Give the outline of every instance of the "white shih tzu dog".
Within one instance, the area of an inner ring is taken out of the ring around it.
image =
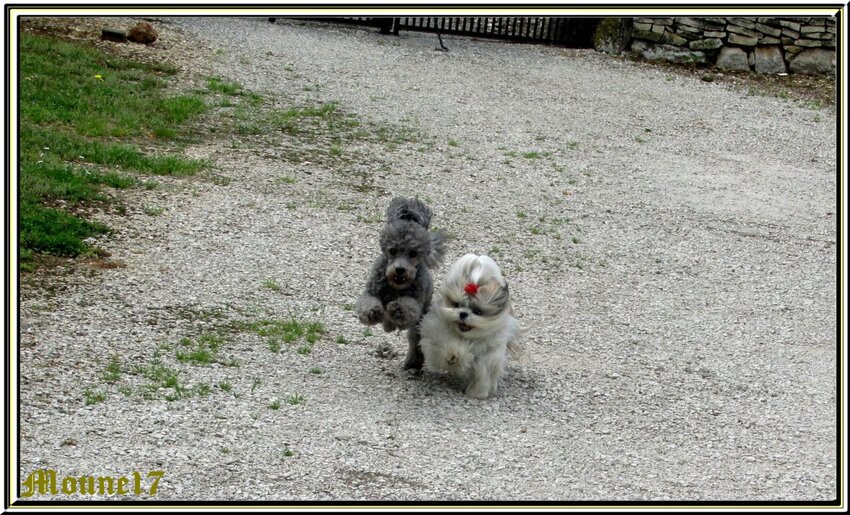
[[[513,315],[507,283],[494,260],[484,255],[467,254],[456,261],[449,270],[431,308],[421,321],[421,347],[427,365],[434,370],[447,372],[468,382],[465,393],[473,398],[485,399],[495,394],[499,380],[504,373],[509,353],[514,354],[519,351],[520,325]]]

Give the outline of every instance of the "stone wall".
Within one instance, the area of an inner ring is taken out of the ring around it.
[[[659,59],[678,62],[696,62],[713,64],[720,68],[738,70],[752,70],[763,73],[784,73],[788,71],[802,73],[835,74],[836,21],[834,17],[732,17],[728,18],[716,17],[697,18],[685,17],[667,18],[636,18],[632,20],[630,48],[647,59]]]

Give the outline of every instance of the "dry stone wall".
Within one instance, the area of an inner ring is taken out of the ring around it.
[[[713,64],[722,69],[747,70],[771,74],[788,72],[826,74],[835,74],[836,21],[834,17],[710,17],[702,18],[680,17],[662,18],[634,18],[632,24],[630,49],[648,59],[659,59],[678,62],[696,62]]]

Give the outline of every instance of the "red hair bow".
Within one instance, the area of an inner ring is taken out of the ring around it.
[[[464,291],[469,295],[474,297],[477,293],[478,289],[478,285],[473,283],[469,283],[464,287]]]

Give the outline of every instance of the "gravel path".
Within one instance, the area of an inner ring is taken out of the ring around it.
[[[341,152],[354,157],[342,168],[319,159],[286,157],[286,145],[261,147],[245,136],[191,146],[189,155],[211,159],[222,181],[164,180],[160,190],[136,192],[140,204],[161,206],[159,217],[131,209],[115,237],[99,242],[127,267],[94,271],[85,267],[54,279],[52,291],[25,289],[21,304],[21,473],[54,468],[60,476],[166,472],[153,499],[236,500],[828,500],[836,497],[836,139],[834,109],[814,110],[782,99],[753,95],[587,51],[445,37],[449,53],[435,52],[436,36],[405,31],[398,39],[369,30],[281,20],[194,18],[161,23],[162,41],[203,74],[219,76],[281,103],[337,101],[340,109],[385,126],[417,131],[417,142],[345,144]],[[511,284],[517,316],[526,327],[527,361],[514,365],[495,399],[469,400],[444,376],[428,371],[417,377],[401,370],[406,342],[402,334],[366,333],[351,310],[376,252],[381,213],[393,195],[418,195],[433,206],[436,225],[451,232],[448,262],[467,252],[488,253],[498,261]],[[310,350],[303,338],[274,353],[257,320],[291,320],[322,323],[326,331]],[[223,362],[197,366],[174,359],[182,340],[224,327],[232,328],[219,352]],[[145,375],[157,361],[178,373],[183,390],[197,393],[169,401],[169,388],[144,393]],[[103,380],[111,358],[120,366],[119,380]],[[86,406],[84,391],[106,393],[105,400]]]

